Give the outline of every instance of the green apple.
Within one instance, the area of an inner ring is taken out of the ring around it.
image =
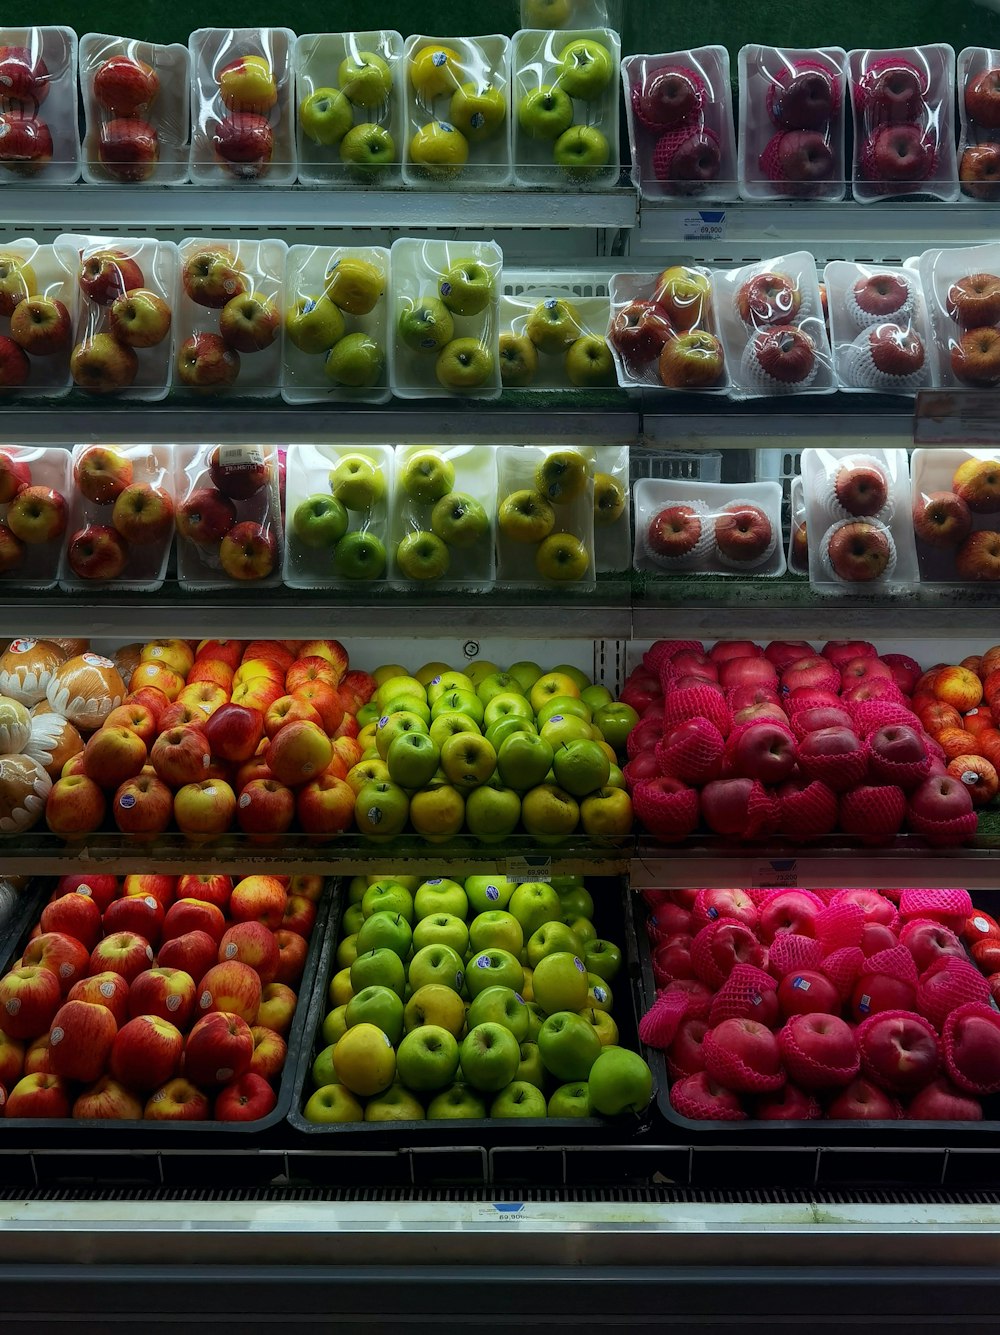
[[[514,955],[502,949],[492,948],[470,957],[465,974],[466,985],[470,998],[474,998],[482,991],[489,987],[496,986],[510,987],[515,993],[520,993],[524,979],[523,967]]]
[[[357,175],[368,177],[374,176],[398,160],[395,143],[390,133],[384,126],[370,122],[357,125],[346,133],[340,144],[340,153],[342,161],[352,167]]]
[[[428,1120],[483,1120],[486,1116],[486,1104],[467,1084],[457,1083],[440,1093],[428,1104],[426,1116]]]
[[[556,140],[573,125],[573,114],[572,98],[559,86],[543,85],[527,92],[520,100],[518,107],[518,123],[523,133],[531,138],[541,140]]]
[[[469,925],[469,949],[471,954],[494,947],[505,950],[518,956],[524,944],[523,931],[518,921],[509,913],[503,910],[490,909],[477,914]]]
[[[494,293],[494,280],[486,265],[475,259],[470,258],[453,263],[439,281],[438,292],[441,299],[452,313],[465,317],[471,317],[482,313],[490,303]]]
[[[526,944],[529,964],[533,971],[544,957],[557,952],[569,953],[577,958],[583,953],[583,945],[571,928],[560,920],[543,924],[531,935]]]
[[[420,581],[439,579],[447,572],[450,564],[450,557],[447,545],[431,531],[413,530],[403,538],[396,549],[396,563],[401,573],[405,578]]]
[[[505,838],[515,830],[520,818],[520,798],[514,790],[503,786],[502,782],[492,780],[468,793],[465,808],[465,819],[468,832],[483,842],[495,842]]]
[[[542,1091],[532,1083],[514,1080],[496,1095],[490,1107],[490,1117],[502,1119],[537,1119],[546,1117],[547,1113],[546,1099]]]
[[[451,783],[459,787],[471,788],[486,782],[496,769],[497,757],[495,750],[485,737],[469,733],[461,733],[448,738],[441,747],[440,758],[441,766]]]
[[[537,1042],[537,1037],[542,1024],[546,1018],[545,1013],[535,1000],[526,1003],[528,1007],[529,1015],[529,1020],[528,1041]]]
[[[623,702],[614,702],[598,709],[594,715],[594,722],[606,740],[620,756],[626,753],[627,736],[639,722],[639,715],[633,707]]]
[[[581,38],[568,43],[559,54],[559,66],[558,83],[570,97],[588,101],[596,99],[610,83],[615,71],[613,59],[607,47],[592,38]]]
[[[387,751],[386,761],[391,779],[405,789],[420,789],[429,783],[438,767],[439,749],[429,735],[413,731],[396,737]]]
[[[578,1014],[560,1011],[550,1014],[540,1029],[537,1042],[541,1056],[547,1070],[560,1081],[576,1081],[585,1080],[596,1060],[603,1051],[601,1042],[593,1027]]]
[[[357,512],[368,512],[386,496],[386,480],[381,465],[366,456],[355,454],[347,454],[342,457],[329,475],[330,488],[334,497],[349,510]]]
[[[400,695],[392,698],[379,712],[379,717],[391,715],[395,713],[405,712],[414,714],[421,718],[428,727],[430,722],[430,710],[424,700],[404,695]]]
[[[491,695],[484,708],[484,721],[488,727],[503,718],[512,716],[534,721],[534,710],[519,688]],[[487,683],[495,678],[486,678]],[[505,676],[508,674],[496,674]]]
[[[581,951],[576,952],[585,958],[586,947],[591,942],[597,939],[596,929],[590,919],[585,917],[572,917],[564,916],[563,921],[572,931],[581,945]]]
[[[461,991],[466,976],[461,956],[451,947],[438,943],[423,948],[414,955],[410,962],[408,972],[408,981],[414,992],[429,984],[438,984],[449,987],[456,992]]]
[[[438,298],[428,297],[401,312],[398,323],[399,336],[406,346],[417,352],[439,352],[454,338],[454,324],[452,316],[444,304]]]
[[[489,349],[475,337],[460,337],[450,341],[439,353],[435,367],[436,378],[441,386],[446,389],[465,390],[479,388],[489,380],[493,372],[493,358]]]
[[[516,679],[504,672],[496,672],[480,680],[475,687],[476,693],[485,706],[496,696],[507,695],[514,695],[526,700]]]
[[[577,450],[571,449],[548,450],[535,470],[535,485],[539,494],[543,496],[553,505],[563,505],[571,503],[584,494],[590,474],[590,464],[586,457]]]
[[[463,733],[468,733],[479,735],[480,729],[476,722],[466,714],[446,710],[433,719],[430,725],[430,735],[440,748],[449,737]]]
[[[498,522],[501,533],[509,540],[529,544],[538,544],[551,533],[555,525],[555,512],[548,500],[536,491],[523,489],[509,494],[501,502],[498,512]]]
[[[366,108],[382,106],[389,98],[392,88],[392,76],[389,66],[383,58],[370,51],[360,51],[355,55],[349,55],[341,61],[338,71],[338,81],[345,97],[352,103]]]
[[[485,1023],[471,1029],[462,1042],[460,1053],[461,1066],[464,1079],[476,1089],[485,1092],[497,1092],[509,1084],[514,1077],[520,1062],[519,1043],[509,1029],[496,1023]]]
[[[558,895],[549,884],[542,882],[525,882],[517,886],[509,900],[509,911],[520,922],[525,939],[529,939],[538,928],[548,922],[561,921],[562,910]]]
[[[346,580],[357,581],[380,579],[386,572],[386,553],[383,543],[370,532],[358,530],[346,534],[337,545],[333,557],[334,570],[338,576]]]
[[[592,716],[589,706],[579,697],[565,695],[549,697],[537,712],[536,721],[540,728],[553,717],[557,715],[578,717],[590,725]]]
[[[403,960],[407,959],[412,939],[412,929],[404,916],[400,914],[379,911],[366,918],[359,931],[357,945],[359,955],[383,948],[391,949]]]
[[[592,1116],[588,1083],[576,1081],[560,1085],[551,1095],[548,1104],[548,1118],[583,1118]]]
[[[422,1121],[425,1116],[424,1108],[411,1092],[399,1083],[393,1083],[389,1088],[372,1098],[366,1104],[364,1117],[365,1123],[388,1123]]]
[[[331,1043],[319,1051],[313,1062],[311,1069],[311,1077],[314,1085],[319,1088],[329,1084],[340,1084],[332,1060],[335,1043]]]
[[[524,26],[534,29],[557,29],[565,26],[570,19],[571,11],[571,0],[522,0],[522,13]]]
[[[411,894],[415,894],[416,890],[422,882],[420,876],[395,873],[388,877],[376,874],[370,874],[365,878],[368,887],[380,883],[388,882],[399,885],[408,890]]]
[[[529,386],[538,370],[538,356],[534,345],[527,335],[518,335],[509,330],[500,334],[498,353],[502,386],[506,388]]]
[[[399,834],[405,827],[408,817],[409,801],[402,788],[392,782],[375,782],[365,784],[356,796],[355,805],[355,824],[362,834],[374,836],[389,837]]]
[[[593,713],[613,703],[613,697],[610,691],[603,685],[592,684],[582,688],[580,698]]]
[[[570,741],[555,751],[553,765],[556,782],[575,797],[582,797],[599,789],[605,785],[610,774],[610,763],[607,756],[598,743],[591,740]]]
[[[336,384],[356,388],[366,388],[382,384],[385,362],[383,348],[368,334],[358,331],[341,338],[329,352],[324,363],[324,371],[328,379]]]
[[[349,101],[342,91],[327,86],[315,90],[302,101],[298,112],[303,132],[313,143],[322,146],[331,146],[339,143],[353,126],[353,112]]]
[[[606,527],[618,521],[624,513],[628,499],[627,485],[607,473],[597,472],[594,481],[594,522],[596,527]],[[603,703],[609,702],[611,698],[609,691],[608,700]]]
[[[598,170],[608,164],[610,153],[608,140],[596,126],[574,125],[559,136],[554,145],[553,154],[555,162],[563,168],[571,180],[584,181]]]
[[[489,986],[474,997],[468,1009],[467,1023],[470,1030],[483,1023],[494,1023],[502,1025],[513,1033],[519,1044],[526,1039],[529,1021],[526,1003],[520,995],[508,986]]]
[[[380,911],[401,915],[407,922],[412,923],[414,918],[413,896],[406,887],[390,879],[375,881],[366,890],[361,902],[362,911],[365,919]],[[419,736],[419,734],[407,734],[407,736]]]
[[[586,1006],[590,1008],[607,1011],[609,1013],[613,1011],[614,1001],[610,983],[597,974],[587,973],[588,984],[587,1001]]]
[[[335,958],[338,969],[349,968],[357,954],[357,934],[353,933],[343,937],[338,944]]]
[[[399,479],[406,494],[417,502],[431,504],[439,500],[450,492],[454,486],[455,472],[453,463],[434,450],[418,450],[407,457]]]
[[[583,956],[588,972],[608,982],[612,981],[621,968],[622,955],[619,947],[606,939],[598,938],[586,945]]]
[[[303,295],[297,298],[288,311],[285,320],[285,332],[296,348],[307,354],[324,354],[344,337],[346,327],[343,315],[334,303],[324,296]]]
[[[356,1097],[341,1084],[328,1084],[317,1090],[307,1101],[303,1110],[303,1117],[311,1123],[324,1124],[359,1122],[365,1120],[362,1106]]]
[[[335,547],[347,531],[349,521],[346,509],[341,502],[332,496],[317,494],[304,499],[295,509],[292,520],[292,529],[296,538],[305,547],[316,550]]]
[[[412,161],[422,174],[432,179],[447,180],[459,175],[468,158],[469,146],[464,134],[448,121],[433,121],[418,128],[410,139],[409,150]]]
[[[553,877],[551,883],[559,897],[564,917],[572,916],[592,919],[594,915],[594,899],[586,889],[582,877],[566,877]]]
[[[520,1062],[515,1079],[535,1085],[538,1089],[544,1089],[547,1074],[536,1042],[529,1039],[524,1041],[520,1045]],[[530,1020],[530,1011],[525,1018]]]
[[[449,111],[449,119],[466,137],[472,143],[480,143],[492,136],[505,121],[507,110],[505,95],[499,89],[488,83],[464,82],[452,94]]]
[[[519,793],[527,792],[543,781],[553,762],[553,750],[551,745],[535,733],[514,733],[503,740],[497,754],[497,770],[503,782]]]
[[[557,713],[541,726],[539,733],[553,748],[554,754],[559,748],[569,746],[573,741],[591,740],[590,725],[573,715],[565,716]]]
[[[510,714],[502,717],[486,727],[485,735],[497,751],[508,736],[518,733],[536,733],[535,725],[531,720],[518,715]]]
[[[345,934],[354,935],[359,931],[365,916],[360,903],[347,906],[342,917],[342,929]]]
[[[619,1047],[604,1049],[595,1061],[588,1076],[588,1084],[591,1107],[603,1116],[616,1116],[625,1112],[640,1113],[648,1106],[653,1092],[652,1074],[647,1064],[638,1054]]]
[[[466,1004],[457,991],[441,984],[427,984],[414,991],[406,1004],[403,1019],[404,1029],[407,1033],[423,1026],[439,1026],[458,1038],[464,1033],[466,1021]]]
[[[399,697],[416,698],[426,703],[426,689],[415,677],[406,674],[390,678],[377,688],[373,697],[379,704],[387,704]]]
[[[396,952],[387,948],[382,948],[358,955],[350,969],[350,982],[355,995],[369,986],[378,986],[387,987],[402,997],[406,980],[403,962]]]
[[[459,918],[464,924],[469,908],[466,892],[461,884],[453,880],[444,878],[432,878],[422,883],[417,889],[414,896],[414,911],[417,922],[434,914],[446,914]]]
[[[416,924],[413,934],[413,947],[416,952],[428,945],[437,944],[448,945],[463,957],[467,953],[469,944],[469,931],[464,921],[450,913],[433,913],[423,918]]]
[[[541,667],[537,663],[526,660],[521,660],[511,665],[507,670],[519,683],[522,691],[527,695],[533,686],[543,675]]]
[[[482,703],[470,688],[469,690],[457,689],[448,690],[434,701],[432,708],[432,718],[437,718],[444,714],[453,713],[463,714],[472,719],[478,727],[483,724],[485,712]]]
[[[517,885],[505,876],[496,874],[491,875],[477,874],[468,877],[465,882],[465,889],[471,911],[476,914],[492,910],[506,910]]]
[[[525,328],[528,338],[543,354],[552,355],[562,353],[580,337],[582,327],[579,313],[569,301],[561,298],[548,297],[538,304],[527,319]],[[558,499],[550,495],[549,499]]]
[[[606,340],[596,334],[586,334],[576,340],[565,354],[565,372],[572,385],[579,387],[601,387],[616,385],[616,376],[613,358]]]
[[[349,905],[360,905],[364,894],[370,882],[365,876],[355,876],[350,879],[348,886],[348,901]]]
[[[467,675],[474,689],[478,687],[481,680],[501,670],[499,666],[490,660],[482,659],[477,659],[468,665]]]
[[[484,507],[471,496],[458,492],[451,492],[437,501],[431,514],[431,529],[436,536],[451,547],[471,548],[487,539],[490,532],[490,523]]]
[[[473,694],[475,689],[471,680],[465,673],[449,670],[432,679],[426,686],[427,698],[432,705],[449,691],[460,690]]]
[[[626,791],[628,790],[628,784],[621,769],[616,765],[611,765],[608,779],[605,787]]]
[[[579,1013],[593,1028],[603,1047],[618,1045],[619,1033],[618,1028],[612,1016],[606,1011],[593,1008],[588,1008]]]
[[[390,714],[383,714],[375,725],[375,743],[379,756],[385,761],[392,742],[406,733],[415,732],[428,735],[429,726],[419,715],[408,711],[397,711]]]
[[[586,1008],[588,995],[588,981],[585,963],[572,951],[557,951],[540,958],[533,971],[532,984],[535,1000],[547,1014],[564,1011],[578,1011]]]
[[[394,1046],[399,1043],[403,1030],[403,1001],[396,992],[386,986],[374,985],[365,988],[355,994],[347,1005],[345,1018],[348,1027],[361,1023],[374,1024],[386,1034]]]
[[[458,1044],[453,1034],[442,1026],[426,1024],[410,1030],[399,1044],[396,1055],[396,1068],[398,1077],[407,1088],[419,1093],[438,1091],[451,1084],[458,1066],[459,1058]]]
[[[324,1043],[329,1044],[335,1044],[347,1029],[346,1012],[346,1003],[336,1007],[325,1016],[321,1028],[321,1032]]]

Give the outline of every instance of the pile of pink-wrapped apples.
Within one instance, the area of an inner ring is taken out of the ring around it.
[[[1000,992],[1000,972],[986,978],[968,956],[993,971],[1000,955],[1000,928],[990,915],[974,908],[966,889],[829,890],[708,888],[645,891],[657,997],[639,1026],[643,1042],[666,1051],[672,1109],[683,1117],[709,1121],[861,1120],[982,1121],[982,1099],[1000,1092],[1000,1014],[990,1000]]]
[[[629,760],[624,770],[637,816],[651,836],[664,841],[680,840],[700,829],[736,839],[778,838],[800,844],[839,832],[878,846],[907,829],[937,846],[961,845],[977,832],[976,806],[992,800],[997,792],[972,732],[962,730],[964,755],[930,734],[943,707],[961,724],[966,687],[976,686],[975,707],[984,690],[976,673],[967,667],[938,666],[925,674],[915,660],[897,652],[879,656],[874,646],[862,641],[830,642],[819,652],[806,642],[773,642],[764,649],[748,641],[718,642],[708,650],[696,641],[658,641],[647,652],[620,695],[641,714],[627,741]]]

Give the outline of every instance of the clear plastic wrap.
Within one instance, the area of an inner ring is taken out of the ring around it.
[[[179,44],[164,45],[104,34],[89,33],[80,39],[79,56],[81,89],[85,119],[83,177],[88,183],[177,184],[187,180],[190,150],[190,73],[188,48]]]
[[[958,105],[960,118],[959,157],[959,177],[962,193],[969,198],[985,202],[996,202],[1000,197],[1000,49],[968,46],[959,54],[957,64]]]
[[[405,134],[403,37],[392,29],[359,32],[310,34],[297,37],[294,48],[296,135],[299,180],[304,183],[346,187],[399,185],[401,178],[401,160]]]
[[[70,503],[70,450],[60,446],[1,445],[0,450],[0,582],[4,587],[43,590],[54,588],[57,581],[61,556],[67,537]]]
[[[393,394],[401,398],[456,396],[489,399],[499,397],[501,387],[499,356],[499,300],[502,264],[501,248],[493,242],[460,242],[403,238],[393,243],[390,260],[392,277],[390,308],[389,381]]]
[[[633,55],[622,59],[621,68],[634,184],[645,198],[690,198],[706,202],[730,200],[737,198],[737,157],[729,56],[725,46],[712,45],[659,55]]]
[[[394,451],[391,445],[294,444],[289,447],[287,467],[286,537],[284,581],[291,588],[358,588],[368,584],[385,585],[388,573],[390,538],[390,506],[393,484]]]
[[[935,361],[931,346],[926,309],[919,277],[901,266],[834,261],[825,267],[824,279],[835,368],[841,388],[849,392],[861,391],[910,395],[934,384]]]
[[[838,47],[787,49],[751,44],[739,51],[740,124],[738,169],[740,197],[750,200],[797,199],[834,202],[844,199],[846,184],[845,152],[846,52]]]
[[[803,393],[831,393],[835,388],[833,366],[814,258],[809,252],[802,251],[732,270],[713,272],[713,299],[715,315],[731,383],[730,396],[735,399]]]
[[[54,243],[61,262],[76,275],[78,294],[70,368],[74,385],[83,391],[100,396],[114,394],[124,400],[154,402],[167,396],[177,328],[177,246],[172,242],[146,238],[62,234]]]
[[[97,586],[127,590],[153,591],[163,585],[175,529],[173,450],[168,444],[141,444],[106,446],[77,445],[72,450],[72,482],[68,534],[58,574],[61,588],[73,592]]]
[[[854,113],[853,195],[858,202],[867,203],[892,197],[920,194],[948,201],[958,198],[958,172],[955,145],[954,109],[955,95],[955,52],[946,44],[874,50],[854,50],[849,53],[849,74]]]
[[[802,451],[802,469],[808,533],[815,536],[809,541],[809,583],[824,592],[857,595],[884,594],[914,585],[918,578],[910,509],[910,480],[906,449],[809,448]]]
[[[790,528],[786,563],[789,573],[808,576],[808,527],[806,516],[803,481],[801,475],[796,475],[792,480],[790,490]]]
[[[520,0],[520,27],[525,28],[562,30],[587,26],[599,26],[610,27],[620,32],[622,21],[622,0]]]
[[[950,584],[1000,581],[1000,450],[993,448],[955,448],[914,449],[912,456],[912,518],[921,581]]]
[[[75,182],[80,176],[80,145],[77,86],[77,35],[71,28],[59,26],[0,27],[0,90],[0,184],[26,181],[54,184]]]
[[[476,444],[417,444],[397,445],[394,466],[395,483],[391,504],[392,583],[396,587],[411,591],[416,587],[489,589],[495,578],[494,541],[497,495],[496,446]]]
[[[503,293],[500,308],[500,374],[505,388],[564,389],[615,384],[615,373],[605,339],[610,309],[607,276],[596,273],[568,275],[545,271],[504,268]]]
[[[245,443],[221,445],[175,445],[175,472],[178,582],[187,590],[230,588],[235,584],[273,587],[281,584],[283,538],[278,481],[278,450],[274,444]]]
[[[511,41],[505,35],[442,38],[412,35],[405,42],[406,123],[403,131],[402,176],[404,184],[430,189],[502,188],[511,182]]]
[[[174,388],[198,394],[233,392],[241,396],[274,397],[279,393],[282,364],[282,301],[287,247],[282,240],[226,240],[190,237],[180,244],[180,277],[174,370]]]
[[[592,591],[596,582],[594,547],[594,465],[592,452],[578,447],[527,445],[501,446],[498,452],[497,582],[504,586],[547,587],[559,586]]]
[[[0,395],[15,393],[19,398],[34,397],[58,398],[67,394],[71,384],[69,365],[78,292],[75,276],[76,258],[70,268],[53,245],[42,245],[30,238],[0,244]]]
[[[717,335],[717,324],[712,299],[712,280],[709,268],[680,262],[669,266],[657,274],[619,273],[611,276],[611,316],[608,337],[620,386],[632,389],[646,386],[686,391],[727,392],[729,381],[723,347]]]
[[[288,251],[285,273],[283,308],[285,312],[282,376],[282,395],[286,402],[385,402],[389,399],[387,353],[388,327],[389,249],[373,246],[328,247],[294,246]]]
[[[595,565],[598,574],[628,572],[631,564],[632,545],[631,541],[629,485],[630,458],[628,445],[606,445],[593,447],[594,491],[594,531]]]
[[[775,482],[724,484],[645,478],[636,482],[633,489],[635,512],[633,565],[636,570],[721,575],[782,575],[785,569],[781,522],[781,486]]]
[[[556,32],[529,29],[516,32],[512,41],[513,85],[513,145],[515,183],[538,188],[604,189],[618,183],[620,172],[619,145],[619,95],[620,39],[610,27],[595,27]]]
[[[992,243],[983,246],[924,251],[915,264],[927,303],[937,360],[937,383],[944,386],[969,386],[982,389],[1000,386],[1000,245]]]
[[[292,49],[296,37],[290,28],[269,27],[265,28],[203,28],[190,33],[192,132],[190,178],[197,185],[231,186],[235,183],[281,185],[293,184],[297,174],[293,96]]]

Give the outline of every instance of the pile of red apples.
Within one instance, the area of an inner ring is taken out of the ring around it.
[[[59,880],[21,956],[0,980],[0,1108],[4,1117],[187,1121],[256,1121],[274,1110],[291,1025],[322,888],[322,878],[250,875],[234,884],[227,875],[139,876],[75,875]]]
[[[1000,928],[990,915],[974,909],[965,889],[709,890],[646,891],[658,999],[639,1027],[644,1041],[665,1050],[671,1079],[670,1102],[677,1113],[698,1120],[873,1120],[980,1121],[983,1117],[982,1099],[1000,1091],[1000,1014],[991,1000],[1000,990],[1000,973],[987,979],[968,958],[968,950],[992,971],[1000,960]]]
[[[887,843],[906,828],[937,847],[962,844],[977,832],[976,803],[983,805],[996,794],[996,777],[975,760],[977,737],[963,726],[963,709],[975,715],[985,687],[970,666],[939,666],[926,673],[906,654],[879,655],[872,644],[860,641],[831,641],[819,652],[806,642],[775,641],[765,648],[748,641],[718,642],[707,651],[695,641],[658,641],[645,654],[620,696],[641,715],[627,742],[629,759],[624,771],[638,819],[656,839],[676,842],[703,828],[731,840],[775,838],[803,844],[840,831],[872,846]],[[944,721],[959,737],[930,735]]]

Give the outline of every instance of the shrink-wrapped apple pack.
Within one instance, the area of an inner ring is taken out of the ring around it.
[[[634,389],[645,386],[690,392],[725,392],[730,385],[713,302],[711,271],[706,267],[683,262],[669,264],[657,274],[625,272],[613,274],[610,285],[612,306],[608,337],[620,387]]]
[[[985,446],[955,448],[914,449],[912,456],[912,519],[921,581],[953,585],[957,582],[994,583],[1000,579],[1000,449]]]
[[[390,539],[390,510],[393,492],[394,450],[391,445],[342,443],[292,444],[288,452],[284,581],[291,588],[335,588],[361,591],[369,587],[384,587],[388,576]]]
[[[71,496],[69,451],[61,447],[11,445],[0,449],[0,582],[8,587],[44,590],[55,586],[69,528]]]
[[[960,125],[958,160],[959,181],[963,195],[971,199],[986,202],[996,202],[1000,197],[1000,49],[968,46],[959,54],[957,64],[957,84]]]
[[[74,183],[80,175],[80,149],[77,84],[78,39],[70,27],[54,26],[0,27],[0,150],[0,182],[35,182],[48,185]]]
[[[502,585],[593,590],[595,586],[594,538],[594,460],[587,448],[529,445],[500,446],[497,457],[498,474],[496,547],[497,582]]]
[[[70,363],[75,315],[80,296],[75,277],[75,265],[69,265],[53,244],[40,244],[31,238],[23,238],[0,244],[0,388],[5,400],[12,394],[19,399],[41,397],[51,399],[62,398],[70,389]]]
[[[175,478],[178,582],[185,589],[230,588],[235,585],[276,588],[281,582],[283,536],[279,484],[279,450],[273,442],[263,444],[244,439],[237,443],[209,444],[186,444],[175,447]]]
[[[1000,244],[989,243],[981,246],[926,250],[915,263],[927,304],[936,360],[936,384],[944,387],[963,386],[988,390],[1000,384]]]
[[[615,384],[614,364],[605,337],[610,307],[607,276],[593,271],[568,274],[504,267],[500,311],[500,371],[503,388],[553,390],[600,387]]]
[[[933,384],[936,362],[919,275],[910,267],[832,261],[824,270],[829,327],[836,372],[841,389],[912,396]]]
[[[808,575],[808,528],[802,476],[797,475],[792,479],[790,491],[790,526],[787,556],[787,568],[790,573],[798,575]]]
[[[495,576],[494,539],[497,498],[497,446],[488,445],[414,443],[396,446],[394,468],[395,479],[390,514],[390,547],[393,586],[412,592],[427,589],[490,588]]]
[[[782,575],[786,569],[781,526],[781,487],[775,482],[722,484],[651,478],[639,479],[634,485],[635,524],[633,567],[638,570],[676,574],[697,573],[719,575]]]

